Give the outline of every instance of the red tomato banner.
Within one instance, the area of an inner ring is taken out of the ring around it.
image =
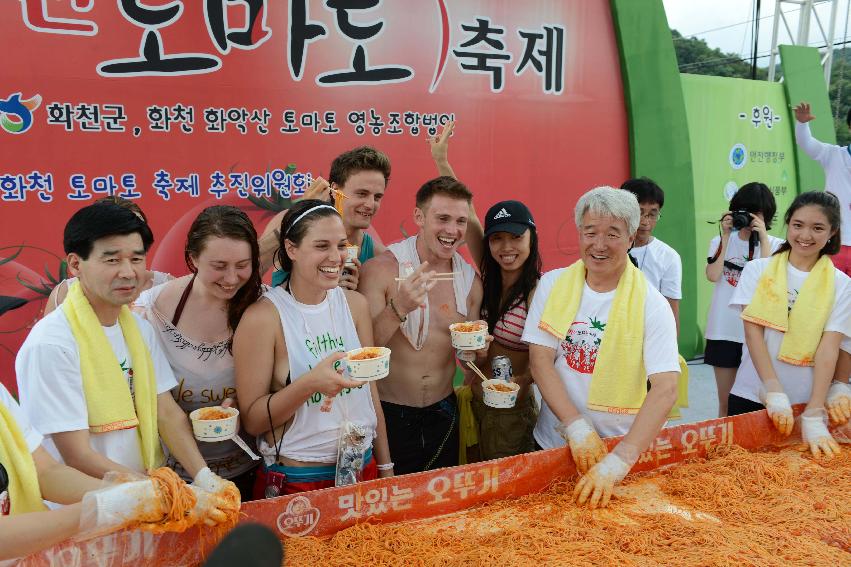
[[[458,176],[472,189],[480,214],[499,199],[522,199],[534,213],[547,269],[567,264],[577,256],[572,207],[580,194],[597,185],[620,183],[629,175],[627,125],[616,42],[608,1],[423,0],[416,2],[305,0],[206,0],[202,2],[138,0],[23,0],[0,5],[0,52],[4,53],[0,110],[0,307],[25,303],[0,315],[0,380],[14,391],[13,356],[41,311],[44,297],[61,277],[62,233],[66,220],[77,209],[111,193],[138,201],[150,220],[157,241],[148,259],[152,269],[184,274],[182,254],[187,228],[203,207],[227,203],[244,208],[261,230],[281,201],[301,194],[313,176],[325,176],[335,155],[359,145],[372,145],[390,155],[394,171],[374,228],[386,243],[413,232],[413,194],[423,182],[437,175],[426,140],[451,119],[458,122],[450,147],[450,160]]]

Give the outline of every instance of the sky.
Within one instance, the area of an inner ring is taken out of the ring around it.
[[[669,26],[687,37],[697,37],[706,41],[710,47],[718,48],[725,52],[737,53],[746,58],[751,57],[753,43],[752,34],[753,0],[663,0]],[[770,50],[775,0],[762,0],[759,31],[758,55],[768,54]],[[846,14],[851,0],[837,0],[837,6],[834,43],[845,41],[846,25],[849,31],[848,38],[851,38],[851,24],[846,24]],[[797,35],[797,30],[800,7],[790,2],[781,6],[793,35]],[[815,19],[811,18],[809,45],[822,46],[824,42]],[[826,29],[829,24],[830,2],[824,2],[815,8],[822,24]],[[781,20],[779,30],[780,43],[793,43]],[[768,57],[758,58],[758,66],[768,66]]]

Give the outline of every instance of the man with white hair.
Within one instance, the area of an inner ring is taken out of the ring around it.
[[[637,199],[632,193],[603,186],[584,194],[576,204],[575,217],[579,235],[580,260],[568,267],[548,272],[540,280],[528,314],[522,339],[530,344],[531,369],[544,401],[533,436],[541,448],[554,448],[568,443],[580,474],[584,475],[576,486],[575,495],[581,505],[590,497],[590,507],[607,506],[614,486],[624,478],[639,456],[657,436],[677,398],[679,371],[676,323],[666,300],[629,261],[627,252],[634,241],[641,215]],[[609,455],[601,438],[626,434]]]

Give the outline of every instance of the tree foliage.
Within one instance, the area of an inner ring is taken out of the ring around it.
[[[716,48],[710,48],[703,39],[683,37],[676,29],[671,31],[680,72],[685,73],[751,79],[752,73],[751,62],[734,53],[725,53]],[[846,117],[851,106],[851,49],[845,48],[834,51],[829,92],[831,111],[837,138],[837,144],[844,145],[851,143],[851,133],[846,123]],[[756,75],[757,80],[767,80],[768,69],[758,65]]]

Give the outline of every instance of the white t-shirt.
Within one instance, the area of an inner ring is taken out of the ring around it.
[[[588,410],[587,402],[598,349],[601,342],[615,291],[600,293],[594,291],[585,284],[577,314],[564,340],[559,340],[538,327],[545,305],[555,282],[564,268],[545,273],[539,283],[529,310],[522,338],[525,342],[555,349],[554,366],[573,404],[592,424],[602,437],[626,434],[636,416]],[[645,302],[644,339],[644,363],[647,376],[664,372],[679,372],[676,326],[670,306],[662,295],[652,286],[648,286]],[[542,448],[562,447],[565,442],[555,429],[559,421],[543,399],[534,437]]]
[[[35,428],[46,436],[44,446],[60,463],[64,461],[52,441],[51,434],[89,429],[87,409],[80,372],[79,351],[63,309],[57,309],[46,316],[35,325],[20,349],[15,364],[21,406]],[[93,450],[113,461],[141,473],[145,471],[137,428],[127,429],[90,435],[90,443]],[[148,322],[134,314],[143,338],[150,351],[156,378],[158,394],[167,392],[176,386],[174,375]],[[128,381],[132,393],[132,364],[120,327],[117,323],[103,329]]]
[[[789,365],[776,359],[785,333],[769,328],[764,328],[764,337],[774,369],[792,404],[808,402],[811,394],[814,367]],[[835,288],[834,305],[825,327],[824,331],[845,332],[844,324],[851,311],[851,278],[834,268]],[[745,344],[743,348],[742,362],[738,370],[731,393],[742,398],[761,403],[759,396],[761,381]],[[756,260],[748,264],[743,272],[739,285],[734,293],[730,303],[739,313],[746,306],[750,304],[760,277],[768,265],[770,258]],[[802,272],[789,264],[787,270],[788,305],[790,310],[796,301],[799,290],[810,273]]]
[[[846,246],[851,246],[851,156],[847,147],[824,143],[812,137],[811,131],[808,123],[801,123],[795,122],[795,133],[797,142],[807,155],[821,165],[825,174],[825,190],[831,192],[836,195],[840,203],[841,215],[841,245]]]
[[[841,349],[850,354],[851,354],[851,337],[847,336],[843,339],[843,340],[841,344]]]
[[[740,268],[734,269],[725,264],[720,278],[715,282],[707,320],[705,338],[711,340],[723,340],[744,343],[744,329],[739,310],[729,306],[730,300],[741,276],[741,269],[748,263],[749,241],[740,239],[738,232],[730,234],[723,261]],[[716,236],[710,242],[707,258],[713,257],[720,244],[720,236]],[[776,251],[785,240],[769,235],[768,237],[772,253]],[[759,259],[761,255],[760,245],[756,244],[752,258]]]
[[[638,267],[644,274],[649,283],[665,297],[674,300],[682,299],[681,285],[682,277],[682,267],[680,255],[671,247],[659,239],[654,237],[647,245],[632,248],[630,254],[636,260]]]
[[[43,438],[41,434],[33,428],[27,416],[16,401],[4,386],[0,383],[0,404],[4,405],[9,411],[21,431],[30,453],[34,452],[42,442]]]

